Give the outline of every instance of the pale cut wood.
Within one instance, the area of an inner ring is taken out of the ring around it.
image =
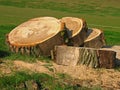
[[[69,34],[68,37],[69,35],[70,44],[74,46],[79,46],[83,45],[85,38],[86,40],[87,35],[87,31],[88,27],[87,29],[87,24],[85,20],[79,18],[71,17],[63,17],[61,20],[61,22],[65,23],[65,27],[67,28],[65,28]],[[69,43],[68,44],[69,46]]]
[[[14,29],[6,36],[7,40],[6,40],[9,46],[10,46],[10,50],[13,52],[17,52],[15,53],[21,52],[22,54],[26,54],[31,55],[31,54],[36,56],[45,55],[47,56],[50,55],[50,50],[52,50],[55,45],[60,45],[64,43],[63,39],[62,38],[60,33],[64,28],[64,24],[60,22],[61,21],[53,17],[40,17],[38,18],[31,19],[26,22],[25,22],[18,26]]]
[[[56,56],[55,59],[57,60],[55,62],[58,64],[67,65],[71,65],[75,66],[78,61],[79,57],[79,48],[72,47],[62,46],[56,46],[55,48],[55,52],[54,52]]]
[[[54,57],[55,61],[57,64],[66,65],[73,65],[71,66],[80,65],[85,65],[89,67],[98,68],[96,67],[105,68],[111,68],[115,67],[116,52],[112,51],[113,50],[103,49],[87,48],[81,47],[77,47],[61,46],[56,46],[54,50]]]
[[[99,29],[94,28],[92,29],[88,29],[87,34],[87,38],[84,42],[84,47],[98,48],[100,48],[106,45],[103,31],[102,31]]]

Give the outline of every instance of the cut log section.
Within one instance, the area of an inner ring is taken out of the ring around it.
[[[119,67],[120,65],[120,46],[116,45],[112,46],[106,46],[101,49],[108,49],[116,52],[116,59],[115,63],[116,67]]]
[[[40,18],[35,18],[23,23],[24,24],[22,24],[18,26],[10,32],[7,36],[7,40],[6,40],[8,43],[11,51],[15,52],[18,53],[16,52],[21,52],[23,54],[27,53],[27,54],[39,56],[40,55],[50,55],[50,50],[52,50],[53,49],[55,45],[61,45],[63,43],[63,39],[61,38],[60,31],[63,30],[64,26],[63,23],[59,22],[61,21],[57,19],[52,17],[38,17]]]
[[[100,48],[106,45],[103,31],[102,31],[98,29],[92,28],[94,29],[88,29],[87,36],[87,38],[84,42],[84,47],[98,48]]]
[[[105,50],[101,49],[87,48],[82,47],[78,47],[62,46],[56,46],[54,50],[54,59],[57,64],[66,65],[73,65],[71,66],[80,65],[85,65],[89,67],[98,68],[96,67],[105,68],[113,68],[115,66],[116,52],[109,50],[105,49],[107,50],[103,49]]]
[[[88,30],[87,26],[86,21],[82,19],[73,17],[63,17],[61,20],[61,22],[65,23],[65,28],[66,26],[65,31],[66,29],[68,33],[68,37],[70,41],[70,42],[69,41],[68,46],[69,44],[70,43],[71,46],[79,46],[83,45],[85,38],[86,40],[87,34],[87,28]]]

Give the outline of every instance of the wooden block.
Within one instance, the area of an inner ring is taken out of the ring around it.
[[[90,29],[88,29],[87,33],[87,37],[85,41],[84,42],[84,47],[96,48],[100,48],[106,45],[104,36],[104,32],[102,30],[94,28]]]
[[[103,49],[87,48],[81,47],[77,47],[61,46],[56,46],[54,51],[55,55],[54,58],[55,56],[55,61],[57,64],[66,65],[73,65],[71,66],[82,65],[80,64],[95,68],[99,67],[102,68],[111,68],[115,67],[116,52],[115,52],[111,50]]]

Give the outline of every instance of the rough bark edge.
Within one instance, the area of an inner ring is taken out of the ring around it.
[[[62,45],[64,42],[62,37],[61,36],[61,32],[60,32],[53,37],[47,40],[46,41],[39,44],[31,45],[27,46],[29,45],[25,46],[17,46],[11,45],[8,39],[8,33],[6,36],[6,42],[9,47],[9,49],[11,52],[24,54],[29,55],[37,56],[38,57],[42,55],[43,56],[50,56],[50,52],[54,47],[56,45]]]

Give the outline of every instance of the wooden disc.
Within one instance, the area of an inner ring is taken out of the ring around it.
[[[83,25],[83,23],[82,19],[77,18],[73,17],[64,17],[60,20],[65,23],[65,25],[68,29],[74,31],[72,33],[72,37],[73,37],[79,33],[82,29]]]
[[[88,36],[86,40],[84,41],[86,42],[92,40],[100,35],[102,32],[101,30],[94,28],[93,29],[89,29],[87,34]]]
[[[65,28],[66,26],[67,31],[69,31],[71,36],[69,36],[71,39],[71,43],[70,41],[71,45],[75,46],[79,46],[83,45],[85,38],[86,40],[87,29],[87,25],[85,21],[85,20],[79,18],[73,17],[63,17],[61,20],[61,22],[65,23]]]
[[[87,33],[87,38],[84,42],[84,46],[86,47],[99,48],[100,48],[106,45],[103,31],[99,29],[93,28],[94,29],[89,29]]]
[[[56,35],[56,34],[62,30],[62,26],[61,22],[57,19],[52,17],[38,17],[40,18],[35,18],[23,23],[22,24],[18,26],[9,33],[8,38],[10,44],[16,46],[30,46],[38,44],[43,42]]]

